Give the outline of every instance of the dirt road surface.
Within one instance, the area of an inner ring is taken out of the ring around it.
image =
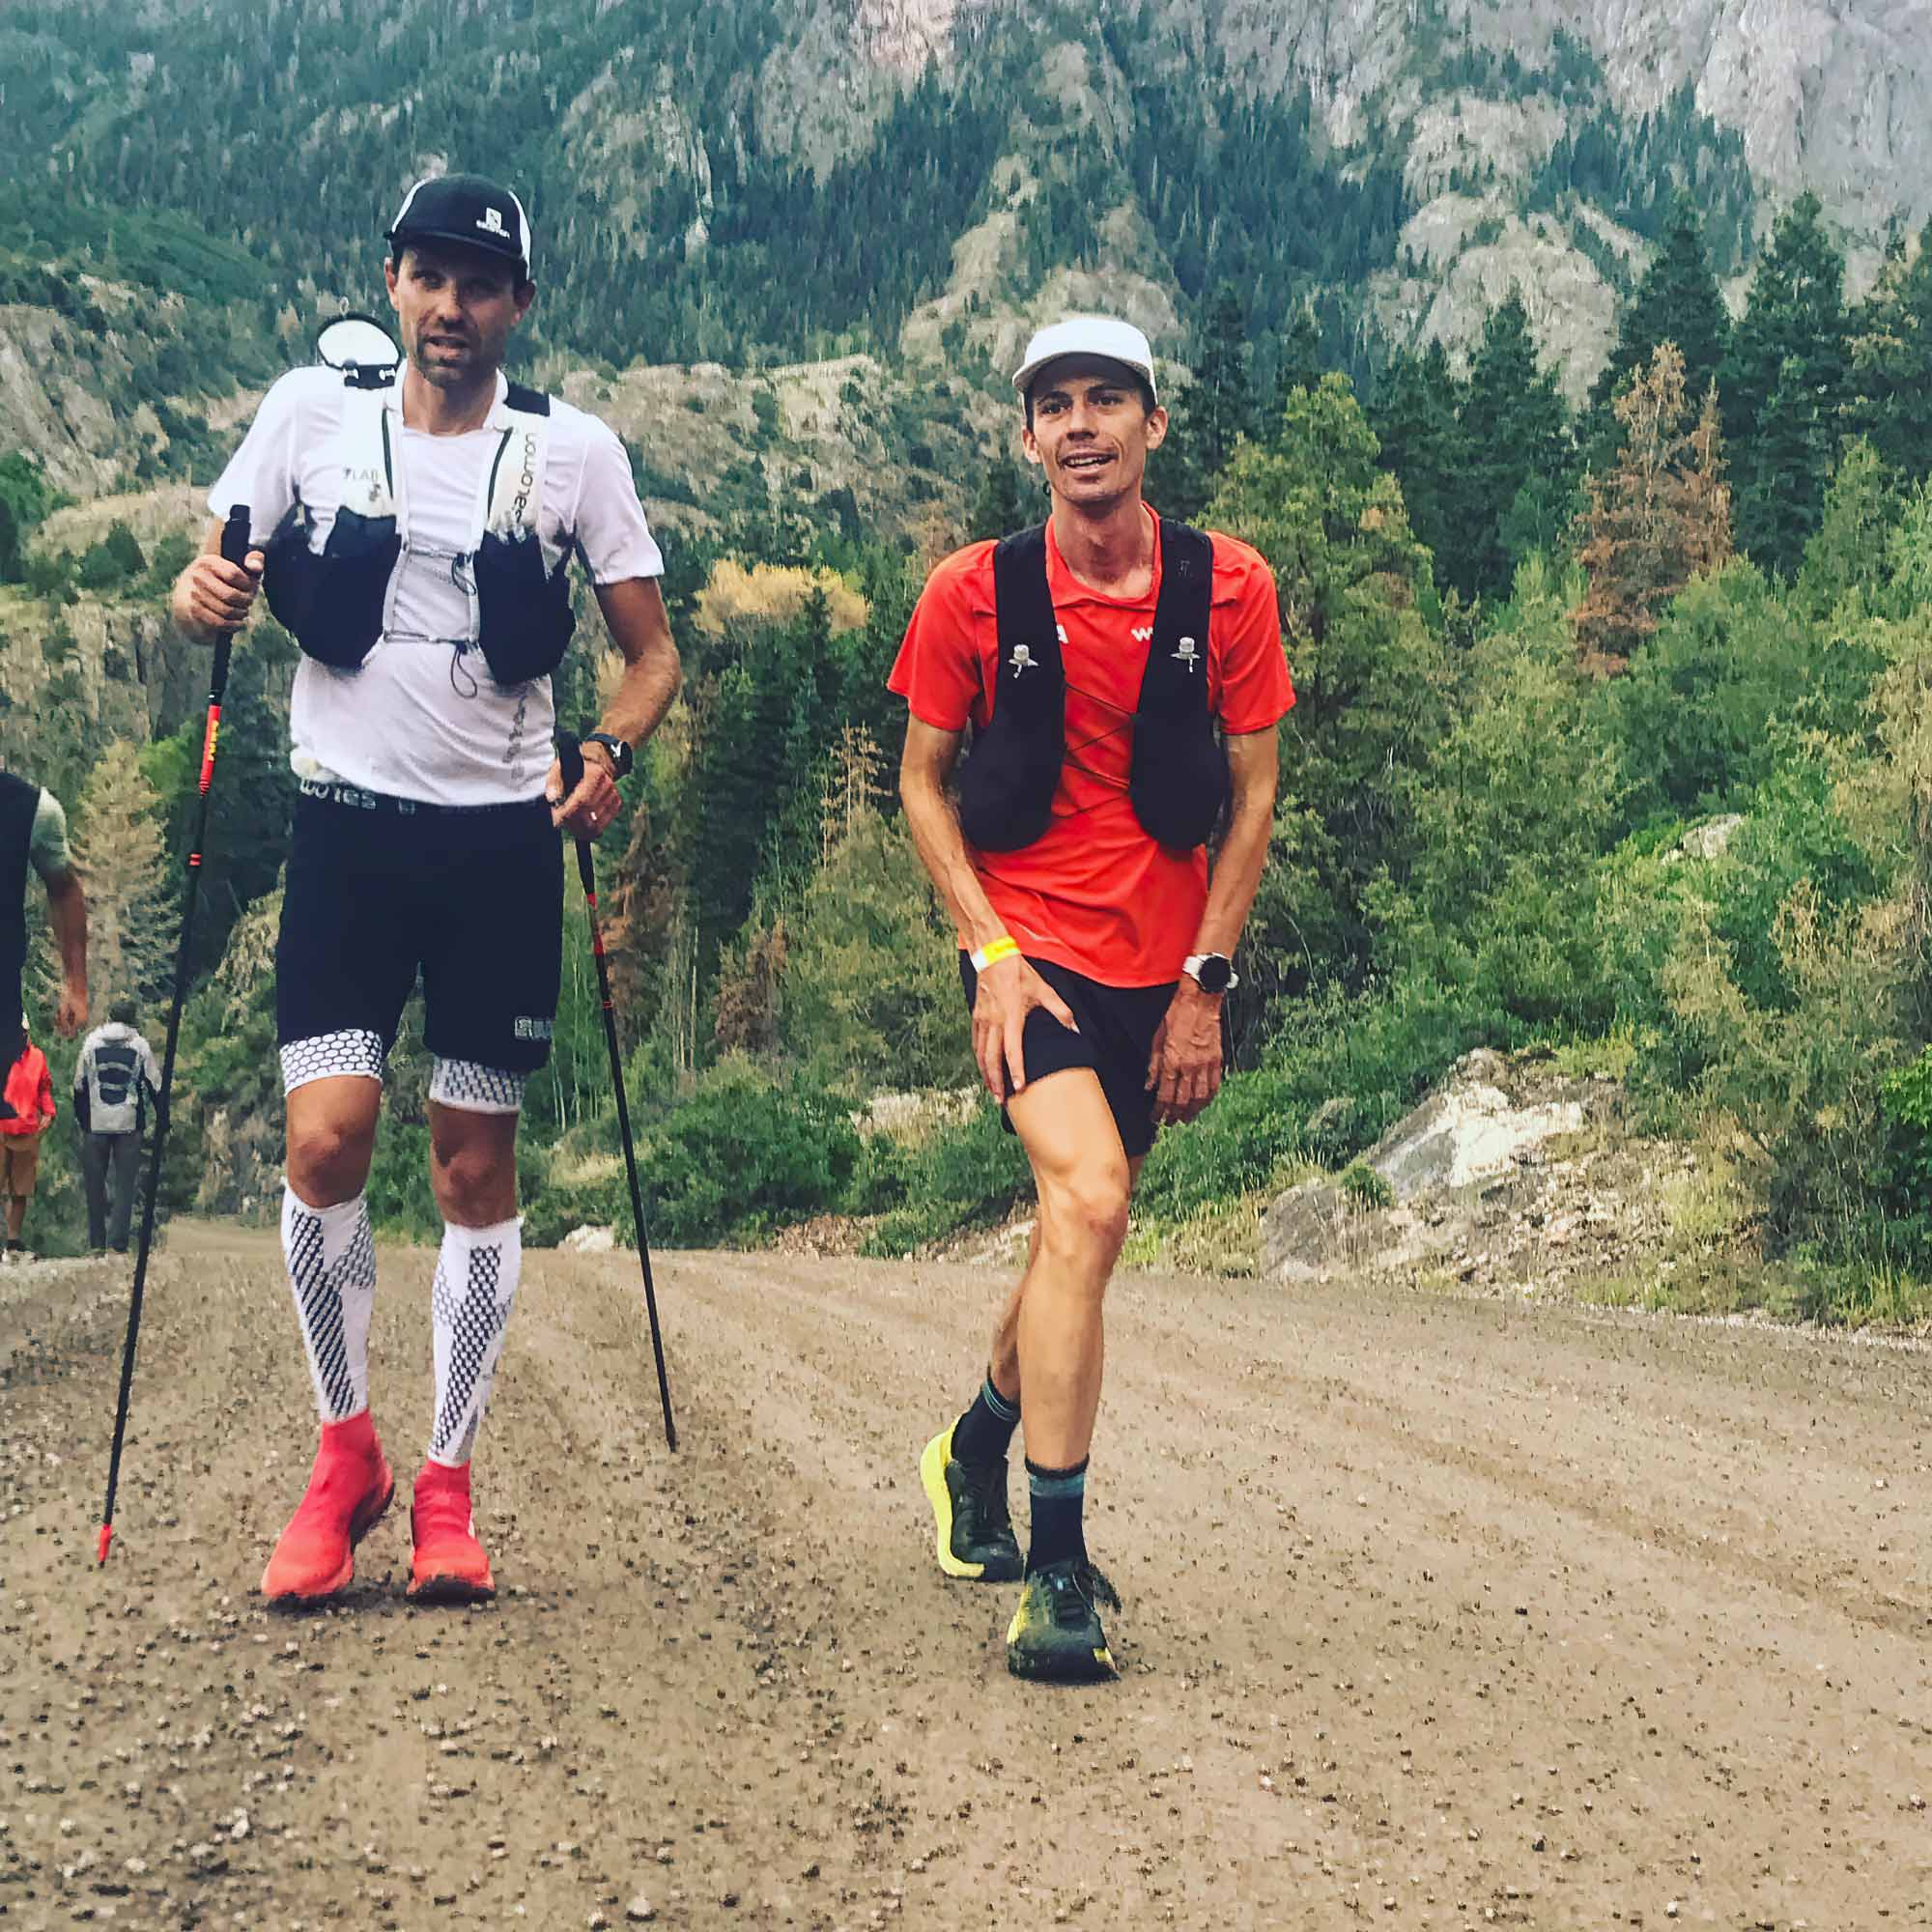
[[[312,1444],[311,1400],[272,1236],[183,1226],[154,1270],[111,1564],[92,1563],[125,1315],[126,1266],[42,1264],[0,1271],[0,1921],[23,1927],[1023,1927],[1932,1928],[1932,1353],[1765,1330],[1361,1292],[1128,1276],[1117,1283],[1090,1541],[1127,1601],[1112,1631],[1124,1680],[1081,1691],[1021,1687],[1003,1668],[1010,1591],[946,1582],[932,1565],[917,1451],[973,1387],[1000,1276],[964,1268],[718,1255],[666,1257],[659,1271],[684,1446],[664,1449],[633,1256],[533,1255],[476,1463],[479,1521],[505,1592],[492,1609],[420,1612],[406,1605],[407,1509],[365,1543],[351,1601],[324,1615],[270,1616],[253,1593],[270,1542],[299,1492]],[[428,1424],[428,1253],[383,1251],[374,1408],[405,1493]]]

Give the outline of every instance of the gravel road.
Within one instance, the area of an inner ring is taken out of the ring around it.
[[[125,1315],[126,1264],[39,1264],[0,1268],[0,1919],[10,1926],[256,1927],[1109,1927],[1932,1928],[1932,1351],[1772,1330],[1363,1291],[1126,1275],[1112,1291],[1109,1378],[1090,1500],[1090,1543],[1127,1601],[1109,1628],[1124,1680],[1082,1691],[1020,1687],[1002,1663],[1010,1591],[946,1582],[931,1564],[917,1451],[973,1388],[1001,1276],[960,1267],[713,1254],[667,1256],[658,1270],[684,1446],[665,1451],[633,1256],[532,1255],[477,1461],[478,1520],[504,1592],[491,1609],[418,1611],[406,1605],[407,1510],[371,1536],[350,1600],[326,1614],[270,1617],[253,1593],[270,1542],[298,1496],[313,1443],[311,1400],[272,1236],[182,1224],[155,1267],[111,1563],[92,1563]],[[404,1492],[428,1423],[428,1253],[384,1247],[375,1332],[375,1409]]]

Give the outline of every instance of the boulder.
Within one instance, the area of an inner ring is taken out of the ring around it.
[[[573,1229],[562,1237],[558,1244],[561,1249],[580,1254],[600,1254],[613,1251],[617,1244],[615,1230],[609,1226],[585,1226]]]
[[[1507,1171],[1520,1152],[1557,1135],[1580,1131],[1586,1119],[1582,1104],[1576,1100],[1556,1100],[1518,1107],[1501,1089],[1483,1078],[1462,1078],[1470,1062],[1498,1059],[1492,1054],[1475,1054],[1460,1065],[1450,1084],[1395,1123],[1365,1158],[1368,1165],[1389,1181],[1398,1203],[1406,1203],[1425,1190],[1464,1188]]]

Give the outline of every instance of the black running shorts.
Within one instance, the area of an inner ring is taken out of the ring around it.
[[[278,1039],[281,1045],[356,1031],[378,1034],[385,1051],[393,1042],[402,1011],[420,973],[425,1002],[425,1046],[436,1057],[516,1073],[533,1072],[548,1060],[559,991],[562,870],[561,841],[543,800],[475,808],[413,806],[342,785],[307,785],[298,800],[276,957]]]
[[[1154,1140],[1153,1095],[1146,1084],[1152,1043],[1179,982],[1131,989],[1109,986],[1043,958],[1026,961],[1061,997],[1074,1015],[1080,1031],[1072,1032],[1041,1008],[1030,1010],[1023,1028],[1022,1049],[1028,1085],[1047,1074],[1073,1067],[1090,1067],[1096,1073],[1129,1158],[1146,1154]],[[969,1012],[976,998],[977,978],[968,953],[958,955]]]

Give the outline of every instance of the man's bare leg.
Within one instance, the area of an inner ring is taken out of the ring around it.
[[[1042,1227],[1037,1215],[1030,1238],[1027,1265],[1012,1290],[997,1321],[989,1352],[989,1376],[1000,1395],[1016,1409],[1019,1406],[1022,1394],[1018,1339],[1019,1312],[1028,1280],[1038,1259]],[[1128,1159],[1129,1190],[1130,1198],[1147,1156],[1139,1154]]]
[[[1037,1467],[1065,1469],[1084,1462],[1091,1444],[1104,1364],[1102,1307],[1105,1290],[1126,1234],[1132,1173],[1097,1076],[1089,1068],[1069,1068],[1031,1085],[1009,1102],[1009,1113],[1033,1166],[1039,1205],[1037,1247],[1015,1296],[1015,1338],[1028,1461]]]

